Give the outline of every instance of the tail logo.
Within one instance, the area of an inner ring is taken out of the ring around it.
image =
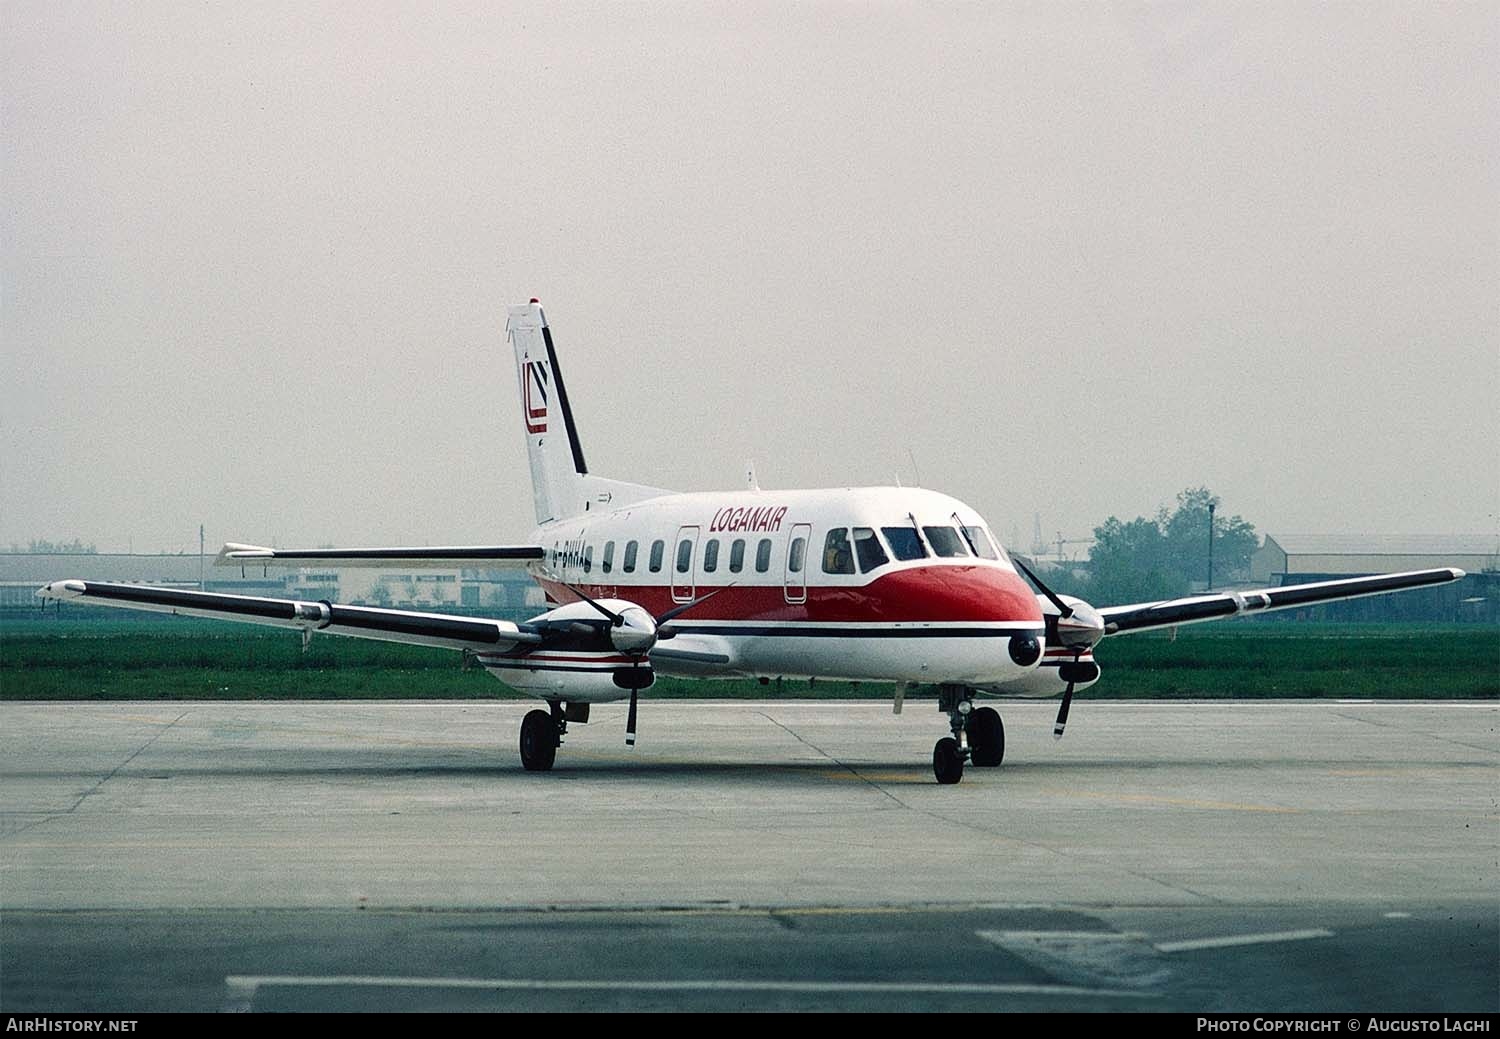
[[[523,403],[526,427],[529,434],[538,434],[547,432],[548,400],[548,370],[545,363],[523,359],[522,364]]]

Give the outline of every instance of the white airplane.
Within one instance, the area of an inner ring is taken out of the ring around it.
[[[935,743],[932,768],[939,783],[958,783],[966,765],[997,767],[1005,754],[1004,727],[995,709],[974,703],[979,696],[1062,697],[1054,732],[1061,738],[1074,693],[1100,678],[1093,650],[1103,638],[1131,632],[1446,583],[1465,576],[1460,569],[1437,569],[1100,608],[1053,592],[995,541],[981,515],[960,501],[929,490],[891,487],[776,491],[760,490],[751,471],[744,490],[681,494],[589,474],[543,309],[536,300],[509,308],[507,330],[516,358],[538,525],[526,543],[502,546],[297,550],[226,544],[216,563],[350,567],[526,567],[554,607],[524,623],[333,603],[251,597],[69,579],[49,583],[36,594],[52,599],[243,621],[303,630],[467,650],[504,683],[549,705],[524,717],[519,752],[526,770],[549,770],[569,723],[587,722],[591,704],[629,699],[626,742],[635,742],[638,695],[661,674],[689,677],[821,678],[893,683],[896,713],[912,686],[935,687],[951,733]]]

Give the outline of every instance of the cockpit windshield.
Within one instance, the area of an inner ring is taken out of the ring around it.
[[[914,527],[899,526],[880,528],[896,559],[902,561],[925,558],[928,554],[923,541]]]
[[[922,528],[928,542],[938,556],[947,558],[964,557],[970,554],[964,540],[954,527],[933,525]]]
[[[981,558],[990,559],[998,559],[1002,557],[983,526],[975,525],[966,525],[962,528],[975,551]]]

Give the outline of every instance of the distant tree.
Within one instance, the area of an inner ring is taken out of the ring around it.
[[[1214,505],[1214,557],[1215,585],[1247,573],[1251,555],[1260,543],[1253,526],[1238,515],[1226,517],[1217,513],[1220,499],[1204,487],[1186,489],[1177,496],[1175,509],[1161,508],[1154,520],[1142,516],[1126,523],[1113,516],[1094,531],[1095,543],[1090,553],[1089,600],[1101,605],[1170,598],[1184,595],[1207,579],[1209,505]]]
[[[1170,563],[1167,542],[1159,523],[1141,516],[1127,523],[1113,516],[1094,531],[1095,542],[1090,553],[1090,575],[1088,597],[1099,605],[1169,598],[1184,594],[1188,584]]]
[[[1215,507],[1213,553],[1215,586],[1224,580],[1244,577],[1248,573],[1251,555],[1259,546],[1259,539],[1252,525],[1239,516],[1226,517],[1216,512],[1221,500],[1205,487],[1182,491],[1177,497],[1177,508],[1171,513],[1161,510],[1158,521],[1162,528],[1174,566],[1191,582],[1207,581],[1208,559],[1208,520],[1210,503]]]

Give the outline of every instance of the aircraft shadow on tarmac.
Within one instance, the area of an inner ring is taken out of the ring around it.
[[[256,763],[227,760],[214,766],[130,766],[111,773],[110,780],[221,780],[382,779],[401,780],[464,778],[519,779],[535,785],[597,779],[625,781],[685,780],[741,781],[758,786],[774,783],[861,779],[869,782],[934,785],[927,761],[905,757],[894,760],[851,759],[777,760],[772,755],[756,760],[688,760],[622,756],[607,751],[582,748],[560,758],[550,773],[528,773],[507,751],[458,753],[396,745],[388,748],[351,750],[319,749],[310,761],[304,749],[288,750],[285,764],[266,760],[277,755],[258,750]],[[1106,775],[1116,780],[1127,773],[1214,772],[1238,768],[1270,769],[1287,768],[1334,771],[1362,767],[1348,758],[1269,758],[1260,753],[1241,757],[1221,756],[1212,758],[1152,761],[1117,757],[1044,761],[1011,760],[998,768],[968,768],[968,779],[1024,779],[1029,783],[1052,778]],[[80,770],[0,770],[0,781],[73,779],[88,785],[99,781],[99,773]],[[1438,768],[1447,771],[1493,768],[1489,763],[1449,760],[1403,760],[1402,769]]]

